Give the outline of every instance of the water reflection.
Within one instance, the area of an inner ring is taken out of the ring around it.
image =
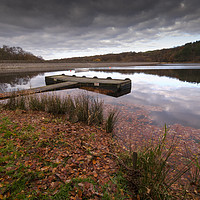
[[[75,88],[79,88],[85,90],[92,91],[96,93],[99,93],[107,95],[114,97],[119,97],[127,94],[131,92],[131,80],[129,79],[124,79],[126,80],[120,79],[113,79],[109,77],[102,79],[95,76],[91,78],[84,76],[80,76],[72,75],[74,76],[69,76],[65,74],[61,74],[63,75],[45,76],[45,81],[47,86],[44,89],[48,88],[48,91],[57,90],[70,89]],[[41,91],[42,87],[41,89],[38,89],[38,91]],[[77,72],[75,69],[75,73]]]
[[[40,79],[44,76],[44,73],[16,73],[12,74],[5,74],[1,75],[0,73],[0,91],[1,93],[4,92],[16,90],[27,89],[33,87],[41,86],[46,85],[43,83],[45,82]]]
[[[122,69],[94,69],[94,71],[111,72],[118,72],[122,74],[131,74],[140,73],[156,75],[160,76],[164,76],[174,78],[176,78],[182,81],[185,81],[195,83],[200,83],[200,69],[145,69],[141,70],[137,69],[124,69],[120,68]]]
[[[119,91],[111,90],[99,89],[88,87],[84,87],[82,88],[81,86],[80,90],[81,89],[94,92],[97,93],[106,95],[114,97],[119,97],[129,94],[131,91],[131,87],[127,89],[124,89]]]
[[[194,69],[159,69],[131,70],[124,70],[124,68],[116,69],[114,70],[106,69],[106,71],[91,71],[77,73],[76,76],[84,76],[91,77],[96,76],[100,78],[113,77],[111,78],[121,79],[130,78],[132,82],[132,88],[131,93],[116,99],[108,96],[98,94],[105,102],[112,103],[119,106],[127,104],[131,104],[143,106],[150,110],[150,115],[154,122],[154,123],[163,125],[165,123],[169,124],[178,123],[187,126],[191,126],[196,128],[200,128],[199,118],[200,120],[200,70],[197,65]],[[9,76],[0,76],[0,92],[18,88],[21,89],[27,89],[31,87],[45,86],[45,76],[47,76],[65,73],[67,75],[74,75],[76,71],[52,72],[41,74],[34,73],[32,74],[20,74]],[[74,90],[67,90],[62,92],[73,94],[75,90],[78,94],[81,90],[78,89]],[[90,94],[97,95],[95,92]]]
[[[122,98],[122,101],[126,100],[126,102],[135,103],[133,104],[143,105],[147,106],[150,111],[150,115],[153,121],[160,125],[179,123],[186,126],[191,126],[196,128],[200,128],[199,120],[200,118],[200,104],[198,103],[200,100],[200,94],[199,90],[200,88],[196,87],[190,87],[188,84],[188,87],[176,87],[178,88],[170,87],[165,87],[161,88],[157,87],[157,89],[155,84],[148,84],[148,87],[138,82],[135,85],[131,94],[126,96],[126,99]]]

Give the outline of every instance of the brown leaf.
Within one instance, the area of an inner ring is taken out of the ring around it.
[[[98,174],[96,173],[94,173],[94,177],[97,178],[98,176]]]
[[[93,162],[93,166],[94,165],[96,164],[96,160],[91,161]]]
[[[78,197],[81,198],[82,198],[82,191],[80,190],[78,190]]]
[[[137,198],[137,200],[140,200],[140,197],[138,193]]]
[[[50,167],[51,166],[45,166],[40,169],[42,171],[47,171]]]

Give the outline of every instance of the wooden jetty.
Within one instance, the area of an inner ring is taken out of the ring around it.
[[[70,76],[62,74],[63,75],[59,75],[49,76],[45,77],[46,86],[19,91],[15,92],[14,95],[17,96],[29,95],[30,94],[46,92],[51,91],[78,88],[101,93],[112,96],[117,97],[130,93],[131,89],[131,80],[129,79],[122,80],[120,79],[113,79],[109,77],[107,78],[96,78],[98,77],[89,78],[84,76],[82,77],[78,77],[74,75]],[[0,99],[4,99],[9,98],[13,96],[13,92],[8,92],[4,93],[0,93]]]
[[[57,75],[55,76],[49,76],[45,77],[45,79],[46,85],[57,84],[57,83],[68,82],[74,83],[76,86],[74,87],[77,87],[77,82],[78,84],[78,88],[82,88],[86,87],[102,89],[115,91],[119,91],[131,88],[131,80],[129,79],[122,80],[120,79],[112,79],[111,77],[105,78],[97,78],[96,76],[92,78],[84,77],[86,76],[80,77],[73,75],[74,76],[63,75]]]

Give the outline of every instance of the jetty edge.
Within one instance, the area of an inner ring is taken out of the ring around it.
[[[90,78],[84,76],[80,77],[74,75],[72,76],[61,74],[63,75],[46,76],[45,79],[46,86],[39,87],[35,88],[13,92],[9,92],[1,93],[0,95],[0,99],[6,99],[15,96],[21,96],[28,95],[36,93],[40,93],[58,90],[72,89],[75,88],[83,89],[100,93],[108,95],[115,97],[117,97],[130,93],[131,89],[131,80],[129,79],[113,79],[110,77],[104,78],[100,78],[96,77]]]
[[[93,89],[108,90],[114,92],[119,92],[128,90],[128,92],[131,88],[131,80],[129,79],[112,79],[111,77],[103,78],[99,78],[95,76],[93,78],[85,77],[86,76],[79,77],[75,75],[71,76],[66,75],[62,74],[62,75],[49,76],[45,77],[46,86],[47,85],[51,85],[59,83],[68,82],[74,83],[76,85],[75,87],[82,89],[89,88]]]

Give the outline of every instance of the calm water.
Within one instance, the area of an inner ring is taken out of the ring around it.
[[[165,123],[170,124],[179,123],[185,126],[188,126],[196,128],[200,128],[200,65],[196,64],[191,65],[172,65],[140,67],[129,67],[101,68],[96,71],[90,70],[86,72],[75,73],[75,71],[64,71],[43,73],[15,74],[7,76],[3,75],[0,75],[0,92],[3,92],[20,89],[25,89],[37,87],[45,85],[45,76],[57,74],[61,74],[83,76],[91,77],[95,76],[104,78],[109,77],[121,79],[130,78],[132,81],[132,89],[130,94],[117,98],[99,94],[93,93],[107,102],[115,104],[132,104],[151,108],[150,116],[156,124],[162,125]],[[80,88],[66,91],[65,93],[81,92]]]

